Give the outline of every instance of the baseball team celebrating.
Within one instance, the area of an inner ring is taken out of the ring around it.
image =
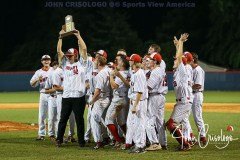
[[[188,39],[188,33],[181,34],[178,40],[175,36],[173,41],[176,48],[176,55],[174,55],[173,78],[173,84],[176,100],[172,113],[168,121],[165,121],[165,108],[166,98],[165,97],[168,92],[168,85],[166,71],[166,65],[160,53],[161,49],[157,44],[150,45],[148,52],[143,58],[138,54],[133,54],[129,57],[124,49],[119,49],[116,55],[114,63],[107,63],[107,52],[103,50],[99,50],[95,53],[95,57],[91,57],[87,52],[87,47],[78,30],[74,34],[78,41],[78,49],[70,48],[65,54],[62,50],[62,37],[59,36],[57,47],[58,59],[51,63],[51,57],[48,55],[43,55],[41,61],[43,67],[35,72],[30,82],[32,87],[39,87],[40,94],[38,123],[39,127],[37,140],[45,140],[46,133],[58,148],[69,142],[78,142],[79,147],[85,147],[86,143],[90,143],[91,135],[95,143],[94,149],[104,148],[105,145],[110,145],[114,148],[118,149],[127,150],[131,153],[139,153],[147,151],[168,150],[166,129],[179,142],[178,151],[186,151],[196,144],[206,145],[206,133],[202,113],[202,109],[205,73],[202,68],[198,65],[198,54],[191,52],[183,52],[183,45]],[[199,136],[195,137],[188,119],[191,112],[198,130]],[[86,133],[85,133],[84,114],[85,108],[88,108]],[[69,119],[69,133],[64,133]],[[74,139],[75,131],[75,122],[77,127],[77,140]],[[48,118],[47,129],[45,122]],[[60,35],[65,32],[61,30]]]

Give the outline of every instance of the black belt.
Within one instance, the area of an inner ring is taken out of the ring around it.
[[[181,102],[183,100],[180,99],[176,99],[176,102]],[[187,100],[190,100],[190,97],[187,97]]]
[[[58,96],[54,95],[50,95],[51,97],[56,98]]]
[[[204,92],[202,91],[193,91],[193,93]]]

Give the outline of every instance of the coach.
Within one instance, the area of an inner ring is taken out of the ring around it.
[[[58,54],[59,64],[62,64],[63,74],[64,79],[63,82],[63,86],[62,107],[61,114],[59,123],[58,128],[58,132],[56,144],[57,147],[60,147],[63,142],[63,138],[67,122],[72,111],[74,112],[77,126],[77,130],[78,142],[80,147],[85,147],[84,134],[84,119],[83,114],[84,116],[85,102],[85,71],[83,65],[79,60],[79,55],[85,60],[87,59],[87,49],[85,44],[83,40],[80,35],[79,31],[76,32],[78,33],[74,33],[78,40],[79,49],[80,55],[76,49],[72,48],[68,50],[65,54],[62,51],[62,40],[60,36],[58,43],[57,50]],[[60,34],[65,31],[61,30]]]

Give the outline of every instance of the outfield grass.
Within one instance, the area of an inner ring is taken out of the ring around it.
[[[10,159],[22,159],[26,160],[39,159],[81,159],[100,159],[105,160],[124,159],[135,159],[139,160],[158,159],[184,160],[191,159],[207,159],[211,160],[228,159],[239,159],[239,149],[240,145],[239,140],[231,142],[230,143],[227,148],[220,150],[216,148],[214,144],[210,144],[204,149],[199,148],[201,147],[195,146],[190,152],[176,152],[174,147],[177,147],[177,142],[168,134],[169,151],[147,152],[143,154],[135,155],[129,154],[125,151],[115,150],[109,147],[95,151],[92,148],[94,144],[90,144],[87,148],[81,149],[75,144],[68,144],[62,148],[56,148],[53,143],[48,140],[40,142],[35,140],[36,135],[38,131],[23,131],[19,132],[15,131],[16,132],[0,132],[0,154],[1,160]],[[239,138],[240,128],[239,114],[211,113],[204,113],[205,122],[209,124],[210,128],[208,134],[215,134],[220,135],[221,128],[223,129],[223,133],[227,135],[231,134],[235,138]],[[0,121],[5,120],[15,121],[19,122],[28,123],[37,122],[37,109],[18,109],[14,110],[8,109],[10,110],[1,110],[0,115]],[[234,132],[226,132],[226,127],[230,124],[235,128]],[[166,120],[170,116],[170,112],[166,112]],[[194,130],[196,132],[196,126],[192,125]],[[193,125],[193,120],[191,117],[191,123]]]
[[[204,94],[204,102],[209,103],[240,103],[240,91],[205,91]],[[0,92],[0,103],[37,103],[39,99],[39,92]],[[169,92],[166,97],[168,103],[169,102],[175,102],[175,96],[173,91],[169,91]]]

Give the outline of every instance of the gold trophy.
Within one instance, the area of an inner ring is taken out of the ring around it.
[[[78,33],[77,32],[75,29],[74,22],[73,21],[73,17],[71,15],[67,15],[65,18],[65,25],[62,26],[62,28],[65,32],[61,34],[60,35],[61,38],[71,35],[74,33]]]

